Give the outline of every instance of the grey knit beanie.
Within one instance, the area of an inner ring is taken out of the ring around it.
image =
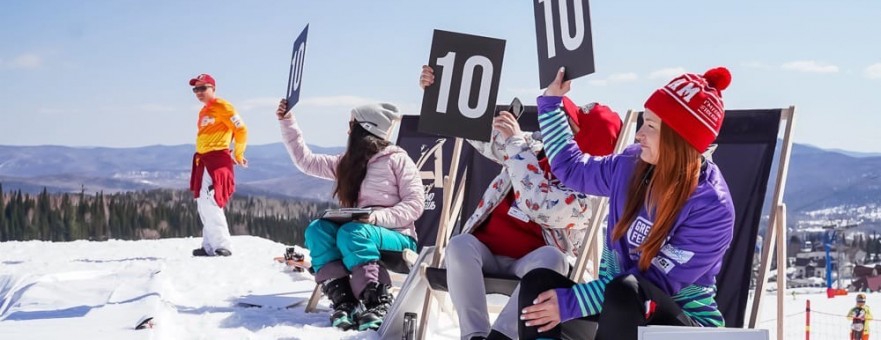
[[[386,140],[390,137],[392,129],[395,123],[401,119],[398,108],[395,105],[387,103],[379,103],[377,104],[372,104],[355,107],[352,111],[353,118],[366,130],[372,134]]]

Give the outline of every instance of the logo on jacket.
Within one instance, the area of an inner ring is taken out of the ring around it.
[[[672,269],[675,268],[675,264],[671,261],[661,256],[656,256],[656,257],[652,259],[652,264],[656,267],[663,271],[664,273],[669,274]]]
[[[650,221],[640,216],[635,219],[628,231],[628,241],[631,246],[635,248],[639,246],[644,242],[648,235],[653,225]]]
[[[694,252],[693,252],[678,248],[668,244],[665,244],[660,250],[661,254],[674,261],[680,264],[685,264],[689,262],[692,258],[694,256]]]
[[[236,128],[241,127],[244,123],[240,116],[239,115],[235,115],[230,118],[230,119],[232,123],[233,123]]]
[[[208,116],[203,116],[200,122],[200,127],[205,127],[211,125],[215,123],[215,121],[214,117]]]

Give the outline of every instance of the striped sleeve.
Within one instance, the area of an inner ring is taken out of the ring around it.
[[[616,160],[616,156],[593,157],[582,152],[575,141],[565,113],[560,107],[561,97],[552,97],[540,96],[537,100],[539,108],[539,123],[546,153],[551,164],[551,169],[554,175],[567,187],[585,194],[597,196],[611,196],[611,186]]]
[[[551,161],[566,147],[570,145],[575,145],[574,136],[568,123],[566,116],[560,105],[563,97],[549,97],[543,96],[538,98],[539,112],[539,123],[547,156]]]
[[[561,322],[583,317],[600,314],[604,299],[605,286],[620,272],[617,260],[612,251],[604,247],[599,273],[598,279],[590,282],[575,285],[558,295],[558,304],[560,305],[561,317]]]
[[[725,322],[724,317],[718,309],[718,306],[715,301],[715,287],[692,285],[682,289],[679,293],[672,297],[680,306],[685,314],[693,320],[705,327],[725,327]]]

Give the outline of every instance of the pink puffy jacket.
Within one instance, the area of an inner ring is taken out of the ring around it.
[[[424,191],[418,169],[406,152],[398,146],[391,145],[370,158],[366,176],[361,186],[359,201],[359,207],[383,207],[375,209],[374,215],[377,225],[394,230],[417,239],[414,222],[422,215],[425,200]],[[292,117],[280,120],[283,141],[294,164],[305,174],[329,180],[336,180],[336,167],[342,155],[333,155],[313,154],[305,142],[295,118]]]

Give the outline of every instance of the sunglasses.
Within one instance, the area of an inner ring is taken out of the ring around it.
[[[201,86],[193,87],[192,91],[194,92],[192,93],[197,93],[206,91],[206,90],[212,86]]]

